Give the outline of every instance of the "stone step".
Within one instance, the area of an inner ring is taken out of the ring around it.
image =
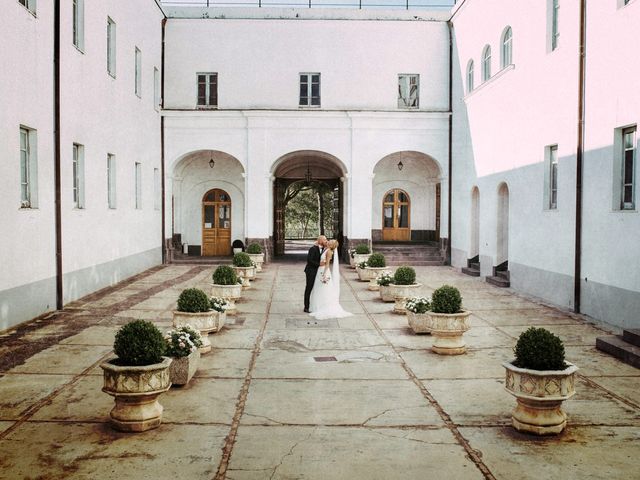
[[[508,282],[510,279],[509,271],[496,271],[496,277],[498,277],[502,278]]]
[[[414,266],[412,267],[419,266],[439,266],[444,265],[444,258],[439,260],[417,260],[409,262],[404,261],[396,262],[391,261],[387,261],[387,266]]]
[[[500,276],[486,276],[486,281],[491,284],[500,287],[505,288],[510,286],[510,281]]]
[[[474,269],[480,271],[480,263],[476,263],[472,262],[470,263],[469,264],[469,268]]]
[[[478,269],[473,268],[469,267],[463,267],[461,270],[463,274],[464,274],[475,277],[479,277],[480,275],[480,270]]]
[[[613,356],[630,365],[640,369],[640,347],[631,344],[625,341],[622,336],[612,335],[610,336],[596,337],[596,348]]]
[[[626,329],[628,330],[623,330],[623,340],[635,346],[640,347],[640,329]]]

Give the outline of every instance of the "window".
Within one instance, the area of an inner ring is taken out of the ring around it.
[[[142,83],[141,76],[141,52],[136,46],[135,51],[135,94],[139,97],[141,97],[141,81]]]
[[[154,107],[157,111],[160,107],[161,102],[160,95],[160,74],[158,68],[154,67]]]
[[[74,207],[78,209],[84,209],[84,146],[77,144],[73,144],[73,160],[72,164],[73,176],[73,197]]]
[[[31,13],[35,15],[36,13],[36,0],[18,0],[18,2],[31,12]]]
[[[621,161],[622,165],[622,190],[621,209],[628,210],[626,209],[635,210],[635,174],[636,152],[636,126],[622,129],[622,157]]]
[[[156,210],[160,210],[160,177],[160,173],[158,168],[154,168],[154,209]]]
[[[21,208],[37,208],[37,168],[36,145],[36,131],[25,127],[20,127],[20,183],[21,187],[20,202]]]
[[[137,162],[135,164],[135,209],[142,209],[142,176],[141,163]]]
[[[300,73],[299,77],[300,81],[300,91],[299,106],[320,106],[320,73]]]
[[[218,84],[217,79],[217,73],[197,73],[198,91],[198,98],[197,102],[198,107],[217,107],[218,103],[218,92],[217,88]]]
[[[400,74],[398,77],[398,108],[419,108],[419,74]]]
[[[469,60],[467,67],[467,93],[471,93],[474,89],[474,62],[473,60]]]
[[[107,154],[107,175],[108,209],[116,209],[116,158],[114,154]]]
[[[115,78],[116,74],[116,24],[111,18],[107,18],[107,68],[108,72],[111,76]]]
[[[558,170],[557,145],[549,147],[549,209],[557,209],[558,178]]]
[[[73,17],[72,21],[73,27],[73,43],[79,50],[84,51],[84,0],[73,0]]]
[[[559,35],[559,0],[551,0],[551,48],[552,51],[558,47]]]
[[[491,47],[488,45],[486,45],[483,51],[482,58],[482,78],[483,82],[489,80],[491,77]]]
[[[511,27],[507,27],[504,32],[502,37],[501,62],[501,67],[504,68],[512,64],[512,31]]]

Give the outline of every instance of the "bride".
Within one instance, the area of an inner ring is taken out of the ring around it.
[[[340,283],[339,264],[337,252],[338,242],[331,239],[321,257],[321,262],[324,262],[324,267],[319,268],[310,299],[310,315],[318,319],[322,319],[341,318],[351,316],[352,314],[344,310],[339,303],[340,291]]]

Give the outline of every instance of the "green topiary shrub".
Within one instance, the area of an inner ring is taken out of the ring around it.
[[[233,261],[233,265],[237,267],[250,267],[254,266],[253,262],[247,253],[241,252],[234,254]]]
[[[121,327],[116,334],[114,344],[114,351],[118,358],[115,363],[122,366],[142,366],[155,364],[161,362],[166,350],[166,342],[160,330],[151,322],[142,320],[135,320]]]
[[[190,288],[184,290],[180,295],[178,299],[177,306],[178,311],[191,313],[206,312],[210,310],[209,299],[205,292],[196,288]]]
[[[217,267],[212,276],[214,284],[219,285],[236,285],[238,282],[238,278],[233,268],[226,265],[221,266]]]
[[[386,261],[384,255],[380,253],[373,253],[369,258],[367,261],[367,266],[373,268],[379,268],[386,267]]]
[[[412,285],[416,283],[416,275],[415,271],[412,267],[404,266],[400,266],[396,271],[394,275],[394,279],[393,283],[397,285]]]
[[[516,358],[513,363],[516,367],[537,370],[564,370],[568,366],[565,362],[565,352],[562,340],[546,329],[531,327],[520,335],[514,350]]]
[[[367,254],[371,253],[369,246],[366,244],[360,244],[355,247],[355,253],[358,254]]]
[[[458,289],[455,287],[448,285],[443,285],[443,286],[435,290],[432,295],[431,304],[431,311],[435,313],[452,314],[460,312],[462,309],[462,298]]]
[[[254,242],[249,245],[246,251],[250,254],[261,254],[262,252],[262,248],[260,244]]]

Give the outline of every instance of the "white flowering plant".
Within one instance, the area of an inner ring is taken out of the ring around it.
[[[229,304],[225,298],[219,297],[212,297],[210,300],[210,305],[211,309],[217,312],[223,312],[227,310]]]
[[[357,264],[356,263],[357,268],[361,269],[365,269],[367,267],[367,263],[368,262],[364,261]]]
[[[165,337],[167,344],[166,355],[177,358],[189,356],[193,351],[202,346],[202,340],[200,332],[189,325],[181,325],[168,331]]]
[[[382,286],[386,286],[390,285],[393,281],[393,276],[391,271],[383,271],[377,276],[376,281],[378,285]]]
[[[356,252],[355,248],[351,248],[349,249],[348,250],[349,256],[352,258],[354,258]]]
[[[423,314],[429,311],[431,305],[429,299],[422,297],[414,297],[406,300],[405,307],[407,310],[417,314]]]

